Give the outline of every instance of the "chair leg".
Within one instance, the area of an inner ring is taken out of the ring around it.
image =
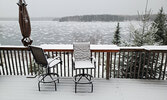
[[[93,91],[93,84],[92,82],[91,91],[92,93]]]
[[[59,84],[59,75],[59,74],[57,74],[57,78],[58,78],[57,80]]]
[[[38,82],[38,89],[40,92],[40,82]]]
[[[59,80],[58,78],[58,82],[59,84]]]
[[[75,83],[75,93],[77,93],[77,83]]]
[[[55,85],[55,91],[57,91],[56,81],[55,83],[54,81]]]

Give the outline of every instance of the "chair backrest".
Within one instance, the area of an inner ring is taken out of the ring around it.
[[[42,67],[47,67],[48,63],[46,57],[45,57],[43,49],[38,47],[33,46],[29,46],[30,49],[34,58],[36,63],[42,65]]]
[[[90,60],[90,42],[74,42],[73,45],[74,53],[74,57],[76,61],[81,60]]]

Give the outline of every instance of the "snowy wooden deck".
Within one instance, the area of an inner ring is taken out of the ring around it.
[[[0,76],[0,100],[167,100],[167,81],[165,80],[152,80],[132,79],[125,79],[111,78],[110,80],[102,79],[95,79],[94,82],[94,92],[92,93],[88,93],[89,89],[91,88],[87,85],[80,85],[78,90],[80,90],[80,92],[78,93],[74,93],[74,83],[71,78],[62,78],[61,77],[60,82],[57,86],[57,91],[54,91],[54,85],[50,84],[47,84],[40,89],[43,90],[39,92],[37,86],[37,78],[27,78],[24,76]]]

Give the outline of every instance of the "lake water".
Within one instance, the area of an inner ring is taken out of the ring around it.
[[[32,27],[31,34],[31,39],[33,39],[33,45],[50,44],[71,44],[75,41],[91,41],[91,43],[96,44],[112,44],[113,35],[116,29],[117,23],[118,22],[65,22],[47,21],[32,21],[31,24],[31,29]],[[22,45],[21,41],[22,37],[19,26],[19,23],[16,21],[0,21],[0,44],[3,45]],[[128,40],[129,38],[129,27],[131,23],[136,23],[135,21],[131,22],[128,21],[124,22],[120,22],[120,26],[121,28],[120,32],[121,34],[122,40]]]

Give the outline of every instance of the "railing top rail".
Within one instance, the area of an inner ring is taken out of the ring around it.
[[[27,50],[27,47],[23,46],[12,46],[6,45],[8,46],[0,46],[0,49],[3,50],[21,50],[19,49],[23,50]]]
[[[127,51],[158,51],[167,52],[167,46],[150,46],[134,47],[118,47],[115,45],[90,45],[90,48],[92,52],[112,52]],[[46,51],[71,51],[72,53],[73,49],[73,45],[68,45],[60,44],[54,45],[50,45],[46,44],[48,45],[44,45],[38,46],[44,49]],[[3,50],[27,50],[27,47],[21,46],[0,46],[0,49]]]
[[[156,52],[160,51],[163,52],[167,52],[167,46],[143,46],[141,47],[120,47],[120,51],[156,51],[154,52],[158,51]]]
[[[120,51],[145,51],[145,48],[143,47],[120,47]]]

